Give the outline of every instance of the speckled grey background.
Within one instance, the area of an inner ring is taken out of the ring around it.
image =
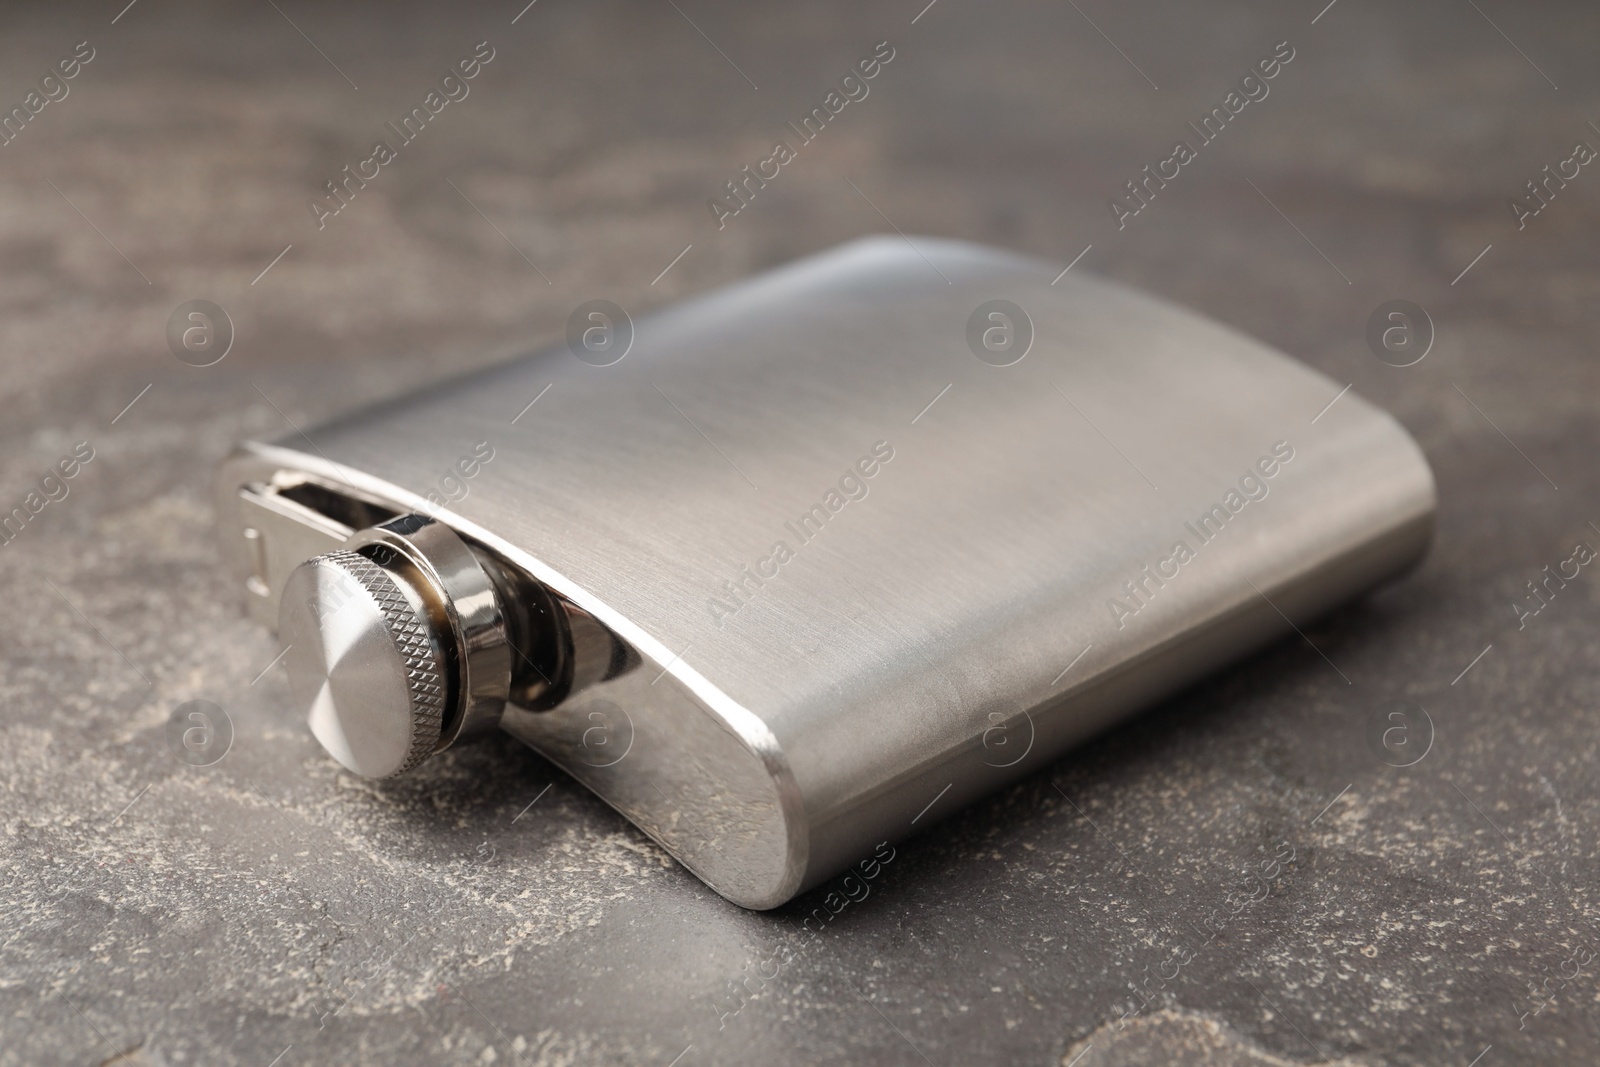
[[[1588,166],[1519,232],[1506,201],[1595,130],[1600,10],[1574,2],[1005,2],[775,3],[538,0],[443,6],[101,0],[0,10],[0,106],[20,106],[32,83],[84,39],[96,57],[0,154],[0,504],[8,511],[76,441],[91,441],[96,458],[0,555],[0,1064],[971,1064],[1574,1064],[1598,1057],[1595,586],[1587,569],[1521,629],[1511,603],[1583,538],[1600,547],[1596,246],[1600,177]],[[730,907],[570,780],[506,739],[448,754],[411,779],[377,786],[339,773],[296,719],[270,636],[246,622],[216,559],[205,487],[214,463],[238,437],[277,434],[556,336],[573,305],[601,296],[641,311],[886,225],[847,178],[900,229],[983,240],[1051,258],[1139,285],[1277,344],[1395,412],[1424,445],[1441,485],[1440,532],[1427,564],[1405,581],[1306,630],[1352,685],[1293,637],[901,847],[881,877],[731,1015],[728,983],[770,970],[814,898],[766,915]],[[882,39],[897,52],[872,89],[720,233],[703,202]],[[319,233],[304,202],[480,40],[497,52],[471,89]],[[1199,160],[1119,233],[1105,202],[1283,39],[1297,56]],[[214,368],[183,366],[165,348],[168,313],[195,297],[220,302],[238,327],[233,352]],[[1362,336],[1371,310],[1396,297],[1426,306],[1438,337],[1423,363],[1399,370],[1375,360]],[[189,699],[222,704],[236,734],[226,758],[205,769],[175,759],[164,724]],[[1387,766],[1366,740],[1371,719],[1395,699],[1427,709],[1434,742],[1414,767]]]

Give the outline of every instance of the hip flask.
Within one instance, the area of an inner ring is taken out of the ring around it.
[[[1431,540],[1436,488],[1422,451],[1392,417],[1292,359],[1223,326],[1120,285],[981,246],[934,239],[868,238],[633,321],[615,304],[594,300],[573,312],[566,344],[339,420],[299,437],[243,443],[219,468],[215,497],[226,558],[256,620],[277,629],[292,689],[320,743],[350,771],[377,778],[406,772],[443,749],[499,727],[530,745],[599,795],[724,897],[747,908],[767,909],[1054,759],[1073,744],[1415,564]]]

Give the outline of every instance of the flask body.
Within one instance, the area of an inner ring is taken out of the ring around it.
[[[862,240],[637,321],[625,357],[602,367],[563,346],[329,424],[297,442],[247,442],[220,470],[216,495],[228,554],[260,619],[271,622],[289,569],[387,515],[423,511],[531,582],[623,650],[542,711],[510,704],[499,723],[584,782],[727,898],[767,909],[1010,781],[1035,772],[1080,740],[1416,563],[1431,537],[1436,492],[1423,454],[1393,418],[1351,394],[1320,415],[1339,385],[1233,330],[1125,288],[1020,257],[953,241]],[[440,476],[469,453],[478,458],[465,492],[439,503]]]

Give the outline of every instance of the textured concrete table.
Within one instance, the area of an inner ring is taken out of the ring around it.
[[[379,4],[114,2],[6,7],[0,18],[0,108],[23,108],[0,152],[0,511],[18,506],[80,441],[94,453],[0,552],[0,908],[0,1064],[620,1063],[1457,1064],[1593,1062],[1600,1054],[1594,577],[1586,569],[1537,600],[1527,588],[1600,539],[1596,238],[1600,180],[1573,144],[1598,145],[1594,5],[1349,0],[1207,4],[937,0],[871,4],[507,0],[424,11]],[[270,637],[248,623],[216,560],[205,487],[213,464],[238,437],[280,433],[556,336],[573,305],[601,295],[640,311],[889,225],[1006,245],[1145,287],[1274,343],[1394,411],[1423,443],[1440,479],[1439,538],[1420,572],[1199,686],[1025,782],[903,844],[871,890],[789,959],[805,900],[769,915],[731,908],[585,791],[509,740],[459,750],[390,785],[339,774],[296,718]],[[884,40],[895,53],[878,78],[721,230],[706,204]],[[482,42],[492,51],[463,98],[447,104],[333,215],[307,207]],[[1283,41],[1294,57],[1149,199],[1107,203],[1164,159]],[[192,298],[220,303],[237,331],[226,359],[197,369],[168,352],[167,318]],[[1397,369],[1368,348],[1368,316],[1394,298],[1424,306],[1436,335],[1423,362]],[[167,727],[175,707],[202,698],[226,709],[232,749],[207,768],[178,760]]]

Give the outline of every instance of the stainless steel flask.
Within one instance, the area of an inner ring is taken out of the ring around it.
[[[292,687],[328,752],[359,775],[401,774],[450,744],[499,726],[585,783],[728,900],[767,909],[1008,782],[1041,769],[1074,743],[1414,564],[1431,539],[1436,490],[1421,450],[1389,415],[1334,382],[1239,333],[1124,287],[999,251],[936,239],[858,241],[633,322],[616,305],[597,300],[574,311],[566,344],[275,443],[247,441],[220,467],[216,498],[226,550],[256,619],[278,628]]]

